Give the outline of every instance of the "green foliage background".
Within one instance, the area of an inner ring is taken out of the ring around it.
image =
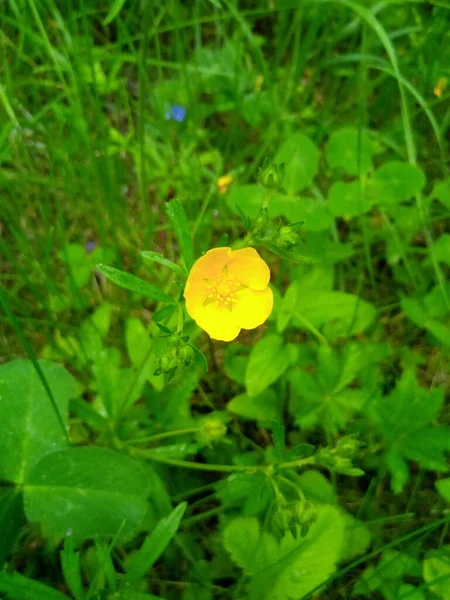
[[[280,0],[114,0],[7,0],[0,4],[0,256],[0,597],[22,600],[258,599],[279,600],[362,598],[445,600],[450,599],[449,475],[450,233],[450,182],[447,163],[450,120],[450,6],[446,1]],[[183,284],[194,261],[210,248],[227,245],[236,248],[253,244],[270,266],[276,307],[266,324],[228,344],[212,341],[185,315],[182,299]],[[217,179],[230,174],[233,182],[221,191]]]

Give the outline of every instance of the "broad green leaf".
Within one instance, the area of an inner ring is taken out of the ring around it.
[[[124,5],[126,0],[114,0],[106,16],[103,21],[103,25],[105,26],[112,22],[118,15],[122,9]]]
[[[423,577],[426,583],[428,583],[430,591],[443,600],[448,600],[450,597],[450,545],[445,545],[430,553],[423,563]],[[433,582],[436,580],[440,580],[435,583]]]
[[[156,561],[161,555],[177,531],[187,506],[187,502],[182,502],[165,518],[160,521],[152,532],[145,540],[141,548],[133,557],[130,565],[125,576],[125,583],[134,583],[145,577]]]
[[[147,497],[149,490],[146,470],[139,463],[128,457],[108,448],[87,447],[74,447],[48,455],[39,462],[28,476],[24,489],[24,498],[25,512],[29,520],[38,522],[55,535],[72,535],[78,541],[98,536],[112,536],[123,526],[123,536],[136,533],[146,514],[148,507]]]
[[[180,277],[183,279],[186,279],[187,273],[183,268],[178,265],[167,259],[161,254],[156,252],[150,251],[141,251],[141,256],[147,260],[163,265],[170,269]]]
[[[409,200],[423,189],[426,180],[423,172],[418,166],[407,163],[396,161],[385,163],[385,164],[376,170],[372,178],[368,182],[368,192],[371,202],[376,205],[392,205]]]
[[[110,303],[104,302],[90,317],[91,321],[96,328],[101,337],[105,337],[108,333],[110,329],[113,307]]]
[[[300,328],[307,328],[307,322],[316,327],[335,320],[334,331],[336,336],[347,336],[356,334],[369,327],[375,318],[375,309],[373,305],[355,295],[336,291],[320,291],[300,297],[296,306],[294,318],[292,324]]]
[[[285,163],[285,170],[286,174],[282,184],[283,188],[290,194],[294,194],[310,186],[318,171],[318,167],[319,153],[315,145],[310,138],[301,133],[294,133],[283,142],[281,147],[275,157],[274,162],[278,164]]]
[[[140,319],[133,317],[131,317],[126,320],[125,329],[125,338],[127,351],[131,362],[135,367],[140,368],[144,366],[144,361],[148,361],[150,356],[150,350],[152,345],[149,333]]]
[[[365,214],[371,209],[371,204],[368,200],[363,182],[358,181],[354,181],[349,183],[339,182],[333,183],[330,188],[328,194],[328,208],[333,215],[343,217],[347,219]]]
[[[367,567],[357,582],[353,590],[353,594],[360,594],[372,596],[372,591],[381,590],[383,597],[401,598],[398,593],[404,577],[409,576],[417,578],[421,577],[421,565],[419,561],[411,556],[394,550],[388,550],[383,553],[381,559],[375,567],[371,565]]]
[[[337,504],[337,496],[336,491],[329,479],[324,475],[318,471],[314,470],[309,470],[300,474],[297,479],[299,485],[307,500],[311,501],[315,504],[328,504],[333,505]]]
[[[326,156],[328,164],[332,169],[337,168],[341,168],[345,173],[355,176],[366,174],[372,168],[372,145],[369,136],[365,130],[359,130],[355,127],[345,127],[333,133],[330,137],[326,147]]]
[[[191,269],[195,261],[195,257],[193,241],[191,230],[182,204],[177,200],[172,200],[166,203],[166,212],[171,222],[177,236],[180,247],[181,253],[188,271]]]
[[[224,506],[236,508],[241,512],[242,516],[255,516],[264,512],[273,496],[273,492],[270,486],[267,485],[267,477],[260,472],[238,474],[234,477],[221,480],[216,485],[217,494]]]
[[[2,450],[0,454],[0,478],[18,483],[24,483],[33,467],[44,455],[67,446],[67,439],[46,391],[31,361],[17,360],[0,366],[0,396],[2,400],[0,404],[0,446]],[[68,401],[78,395],[78,387],[72,376],[60,365],[44,361],[39,361],[40,366],[54,397],[63,422],[67,425]]]
[[[325,204],[319,204],[317,200],[307,197],[283,197],[278,204],[283,215],[291,222],[303,221],[303,227],[308,230],[313,231],[321,231],[329,229],[334,220],[332,215]]]
[[[258,519],[254,517],[241,517],[233,520],[226,526],[223,532],[223,543],[225,548],[230,554],[234,562],[240,567],[249,575],[253,575],[266,567],[276,561],[279,552],[277,547],[277,543],[273,535],[261,529]]]
[[[442,234],[433,244],[432,249],[435,259],[439,262],[441,262],[450,266],[450,234]]]
[[[245,383],[248,395],[254,397],[260,394],[280,377],[289,366],[294,362],[296,354],[294,345],[285,345],[281,336],[274,334],[265,337],[257,343],[251,352],[247,366],[245,377]]]
[[[440,495],[446,500],[450,503],[450,478],[446,478],[444,479],[440,479],[435,482],[435,486]]]
[[[416,325],[427,330],[431,333],[443,344],[450,345],[450,327],[447,326],[431,316],[428,312],[424,301],[413,298],[405,298],[407,297],[401,299],[400,304],[402,309],[410,320]]]
[[[277,395],[272,389],[267,389],[256,397],[252,397],[244,393],[234,397],[228,403],[227,410],[238,415],[243,418],[252,419],[269,424],[271,420],[279,420],[281,417],[281,405]]]
[[[244,214],[251,218],[255,217],[261,208],[267,196],[269,197],[268,208],[269,217],[274,218],[283,214],[283,207],[285,202],[284,197],[279,193],[273,190],[269,192],[260,186],[255,184],[247,185],[233,185],[227,197],[227,204],[230,210],[236,214],[240,214],[236,206],[242,210]]]
[[[290,533],[286,534],[281,541],[277,558],[272,565],[263,570],[259,569],[251,584],[253,592],[252,600],[258,597],[270,600],[274,598],[286,600],[294,598],[304,598],[329,577],[335,570],[341,555],[345,539],[344,532],[344,522],[338,509],[331,506],[315,506],[314,510],[317,515],[317,522],[311,526],[307,535],[303,538],[294,539]]]
[[[401,493],[409,479],[409,470],[407,462],[403,456],[399,452],[394,449],[387,453],[386,458],[386,465],[391,477],[391,487],[395,494]]]
[[[8,595],[8,599],[15,600],[68,600],[67,596],[52,588],[42,583],[29,578],[17,573],[0,572],[0,593],[4,593]]]
[[[23,502],[22,495],[16,488],[12,488],[0,494],[0,567],[2,566],[8,555],[22,527],[26,522],[25,516],[23,510]]]
[[[102,274],[118,286],[150,299],[171,304],[175,304],[175,301],[167,294],[155,286],[133,275],[108,266],[99,264],[97,268]]]
[[[450,210],[450,177],[449,179],[442,181],[436,182],[432,193],[432,197],[438,200],[445,206]]]
[[[193,369],[189,374],[185,373],[182,377],[178,378],[169,386],[159,391],[149,391],[147,397],[148,406],[151,407],[152,414],[154,415],[158,426],[167,431],[193,426],[194,424],[190,408],[190,401],[193,396],[195,390],[198,386],[198,373]]]
[[[363,522],[358,520],[348,513],[342,511],[341,513],[344,523],[344,541],[342,549],[341,560],[347,562],[352,560],[357,556],[366,552],[371,540],[371,534],[369,529]]]
[[[398,597],[405,600],[428,600],[423,591],[417,587],[410,584],[401,584],[398,590]]]
[[[386,454],[387,465],[392,475],[392,487],[396,493],[402,491],[408,477],[406,459],[416,460],[423,469],[444,471],[448,469],[448,461],[445,456],[450,450],[450,428],[443,426],[434,426],[430,423],[435,420],[442,406],[444,398],[442,389],[436,388],[426,389],[419,386],[413,371],[405,371],[402,376],[397,382],[395,389],[388,395],[379,397],[368,404],[367,411],[374,423],[376,430],[382,439]]]
[[[91,263],[84,247],[79,244],[68,244],[57,254],[67,265],[70,271],[69,281],[74,283],[77,288],[82,288],[88,283],[91,277]]]

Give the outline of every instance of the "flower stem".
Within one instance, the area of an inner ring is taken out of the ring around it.
[[[129,449],[132,455],[137,456],[172,466],[197,470],[207,471],[228,472],[244,472],[251,473],[259,471],[264,472],[269,476],[275,471],[276,467],[273,465],[227,465],[200,463],[166,457],[156,454],[153,450],[137,449]],[[298,468],[308,464],[314,464],[315,460],[314,456],[308,458],[285,462],[277,465],[277,469],[294,468]]]
[[[136,445],[148,443],[159,440],[175,436],[183,435],[188,434],[197,433],[202,430],[197,427],[193,428],[187,428],[169,431],[170,432],[164,432],[150,436],[130,440],[125,444],[130,445]]]
[[[329,343],[327,339],[318,331],[316,327],[315,327],[305,318],[300,315],[297,314],[296,317],[308,330],[316,336],[320,343],[327,345]]]

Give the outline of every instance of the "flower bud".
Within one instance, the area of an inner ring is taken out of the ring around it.
[[[226,435],[227,429],[226,425],[216,416],[210,416],[205,418],[202,424],[201,433],[204,439],[210,442],[216,441]]]
[[[285,250],[289,250],[293,248],[299,244],[300,239],[297,233],[292,227],[288,226],[283,226],[279,231],[277,236],[276,243],[278,247]]]
[[[360,442],[355,437],[350,435],[351,436],[345,436],[338,441],[336,447],[337,452],[341,457],[350,459],[356,456],[360,447]]]
[[[179,356],[186,366],[190,366],[189,365],[194,355],[194,351],[192,349],[189,345],[184,345],[179,351]]]
[[[261,185],[267,189],[272,189],[279,190],[281,186],[285,173],[284,162],[279,165],[273,164],[267,159],[265,159],[259,171],[259,181]]]

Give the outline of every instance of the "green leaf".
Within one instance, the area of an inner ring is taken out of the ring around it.
[[[198,348],[193,345],[188,343],[187,345],[193,350],[194,354],[194,359],[196,363],[199,368],[206,372],[208,371],[208,365],[207,360],[205,356]]]
[[[295,358],[292,345],[285,345],[281,336],[274,334],[265,337],[255,345],[250,355],[246,370],[245,379],[245,383],[248,395],[253,397],[257,396],[277,380],[292,363]]]
[[[326,157],[330,168],[341,168],[346,173],[354,176],[363,175],[369,172],[372,166],[372,145],[369,136],[365,130],[359,130],[355,127],[345,127],[333,133],[330,137],[326,147]]]
[[[68,600],[67,596],[44,584],[33,580],[18,573],[14,573],[0,572],[0,592],[7,594],[9,599],[13,600]]]
[[[272,439],[276,454],[278,463],[282,461],[285,453],[285,428],[277,422],[273,420],[271,423]]]
[[[445,478],[447,479],[442,479],[438,480],[435,482],[435,486],[440,495],[446,500],[450,503],[450,478]]]
[[[145,540],[141,548],[133,557],[124,579],[125,584],[134,583],[145,577],[156,561],[161,555],[177,531],[187,506],[187,502],[182,502],[165,518],[161,520],[151,534]]]
[[[176,310],[176,306],[174,305],[167,305],[162,308],[154,312],[152,317],[154,322],[157,322],[165,320],[165,319],[170,317],[174,314]]]
[[[150,251],[141,251],[141,256],[147,260],[163,265],[170,269],[185,281],[187,275],[186,271],[178,265],[167,259],[161,254],[156,252]]]
[[[367,198],[363,182],[358,181],[354,181],[350,183],[338,182],[332,184],[328,192],[328,208],[333,215],[343,217],[347,219],[365,214],[371,209],[371,204]]]
[[[57,254],[67,265],[70,271],[69,282],[73,282],[77,288],[82,288],[88,283],[91,277],[91,263],[84,247],[79,244],[68,244]]]
[[[368,181],[368,193],[373,204],[378,205],[394,205],[409,200],[423,189],[426,180],[423,172],[418,166],[407,163],[397,161],[394,161],[383,164],[380,168],[376,170],[371,180]]]
[[[110,449],[90,447],[75,447],[48,455],[39,462],[30,474],[24,487],[24,502],[26,514],[29,520],[39,522],[48,530],[56,535],[73,534],[76,542],[97,536],[113,536],[123,525],[123,535],[127,536],[137,532],[148,509],[147,495],[149,490],[146,470],[134,460]]]
[[[231,555],[233,561],[245,571],[249,575],[253,575],[272,563],[277,559],[278,553],[277,543],[273,535],[265,531],[261,531],[260,525],[258,519],[254,517],[241,517],[233,520],[226,526],[223,532],[223,543],[225,548]]]
[[[434,258],[439,262],[441,262],[450,266],[450,234],[443,234],[433,243],[431,251],[434,253]]]
[[[315,504],[328,504],[333,505],[337,504],[337,496],[336,491],[332,484],[327,477],[318,471],[313,470],[309,470],[300,474],[297,479],[299,485],[307,500]]]
[[[96,330],[100,335],[103,339],[107,335],[110,329],[113,309],[113,307],[109,302],[104,302],[89,318],[90,321],[96,329]]]
[[[177,236],[180,247],[181,253],[188,271],[191,269],[195,261],[195,257],[192,234],[182,204],[177,200],[172,200],[166,204],[166,212],[171,222]]]
[[[311,291],[308,295],[298,296],[298,301],[295,306],[294,318],[291,324],[302,329],[306,326],[305,321],[316,327],[328,322],[334,321],[334,336],[349,336],[360,332],[369,327],[375,318],[376,313],[373,305],[356,295],[335,291],[326,291],[318,290],[317,292]]]
[[[155,286],[133,275],[108,266],[99,264],[97,268],[102,274],[118,286],[150,299],[171,304],[175,304],[175,301],[167,294]]]
[[[318,171],[318,166],[319,154],[317,148],[310,138],[301,133],[294,133],[283,142],[281,147],[277,153],[274,160],[275,163],[285,163],[285,176],[283,180],[283,186],[289,194],[294,194],[310,186]]]
[[[295,446],[289,450],[286,454],[284,458],[287,461],[311,457],[315,453],[315,448],[312,444],[303,443]]]
[[[80,561],[80,553],[74,551],[74,542],[72,536],[66,536],[64,542],[63,550],[61,552],[61,565],[65,581],[70,591],[76,600],[84,600],[84,592],[81,578]]]
[[[103,21],[103,25],[106,26],[116,18],[122,9],[124,5],[126,0],[114,0],[107,15]]]
[[[41,458],[49,453],[67,446],[67,440],[58,417],[50,401],[47,393],[31,361],[17,360],[0,366],[0,421],[2,425],[0,429],[0,478],[18,483],[22,483],[27,480],[30,471]],[[78,395],[78,387],[72,376],[60,365],[44,361],[38,361],[54,397],[63,422],[67,425],[68,401]]]
[[[285,534],[278,545],[273,535],[261,529],[258,520],[254,518],[237,518],[230,522],[224,530],[224,545],[234,561],[250,576],[250,593],[248,597],[252,600],[289,600],[293,598],[305,598],[335,571],[337,562],[340,558],[344,541],[344,523],[339,510],[331,506],[315,506],[314,511],[317,515],[317,522],[312,525],[305,537],[294,539],[290,532]]]
[[[26,522],[25,516],[23,510],[23,502],[22,495],[17,489],[13,488],[3,492],[0,496],[0,529],[1,533],[0,540],[0,568],[6,559],[22,527]]]
[[[326,230],[330,227],[334,220],[332,215],[325,204],[319,204],[317,200],[307,197],[292,197],[286,196],[278,204],[281,212],[290,222],[302,221],[305,229],[312,231],[321,231]]]
[[[342,511],[341,515],[343,519],[345,527],[344,532],[344,543],[342,549],[341,560],[347,562],[366,552],[371,540],[371,534],[369,529],[365,524],[346,512]]]
[[[430,553],[423,563],[423,577],[426,583],[428,583],[430,591],[435,594],[443,600],[448,600],[450,597],[450,545],[445,545]],[[433,582],[439,579],[439,581]]]
[[[439,200],[440,202],[450,210],[450,178],[443,181],[439,181],[435,183],[432,194],[431,193],[432,198]]]
[[[390,450],[386,456],[386,465],[391,477],[391,487],[395,494],[400,494],[409,480],[409,471],[408,464],[404,457],[396,450]]]
[[[252,397],[244,393],[234,397],[228,403],[227,410],[238,415],[243,418],[252,419],[268,424],[273,420],[281,419],[281,406],[277,395],[272,389],[267,389],[257,396]]]
[[[139,369],[143,367],[144,361],[148,362],[150,357],[151,341],[149,333],[139,318],[131,317],[126,320],[125,327],[125,337],[127,352],[132,364]]]
[[[405,459],[416,460],[423,469],[444,471],[448,469],[448,461],[444,455],[450,451],[450,428],[443,426],[434,426],[430,423],[435,420],[443,404],[444,399],[443,390],[437,388],[425,389],[419,386],[413,371],[405,371],[393,390],[389,395],[380,397],[368,404],[367,411],[374,423],[376,430],[383,440],[388,468],[392,476],[392,488],[397,494],[403,490],[408,478],[408,467]]]

